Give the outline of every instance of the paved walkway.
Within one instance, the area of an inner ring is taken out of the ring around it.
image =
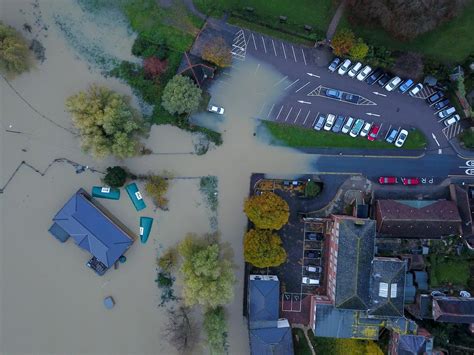
[[[208,17],[207,16],[198,10],[195,6],[193,2],[193,0],[183,0],[183,1],[185,5],[191,13],[204,20]]]
[[[344,12],[346,4],[346,0],[342,0],[335,13],[328,27],[326,35],[326,39],[330,41],[331,41],[337,29],[337,27],[342,16]]]

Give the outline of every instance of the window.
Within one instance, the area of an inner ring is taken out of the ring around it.
[[[387,298],[388,296],[388,284],[383,282],[382,281],[379,285],[379,296],[382,297]]]
[[[390,296],[392,298],[396,298],[397,296],[397,285],[396,283],[392,283],[391,285]]]

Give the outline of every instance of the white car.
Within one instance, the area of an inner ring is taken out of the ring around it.
[[[356,74],[360,71],[362,67],[362,63],[358,62],[350,69],[349,73],[348,71],[348,76],[352,78],[356,76]]]
[[[224,114],[224,108],[212,105],[209,105],[208,107],[208,111],[214,113],[220,114],[220,115]]]
[[[358,79],[356,80],[362,81],[366,79],[372,71],[372,68],[369,66],[365,66],[359,73],[356,78]]]
[[[351,61],[348,59],[346,59],[340,67],[339,66],[338,73],[339,75],[343,75],[346,74],[349,69],[350,65],[351,65]]]
[[[318,285],[320,284],[320,280],[318,279],[314,279],[307,277],[303,277],[302,279],[302,283],[308,285]]]
[[[323,129],[329,132],[334,124],[335,120],[335,115],[331,114],[328,114],[328,116]]]
[[[306,265],[305,270],[312,273],[321,273],[322,271],[322,267],[320,266],[307,266]]]
[[[354,118],[350,116],[349,116],[343,127],[341,131],[342,133],[347,134],[351,129],[354,122]]]
[[[413,97],[420,92],[423,88],[423,84],[419,83],[409,91],[409,95]]]
[[[454,115],[448,118],[443,121],[445,125],[445,126],[449,126],[456,123],[456,122],[460,121],[460,116],[457,114]]]
[[[438,117],[441,119],[443,119],[450,116],[456,112],[456,109],[452,106],[438,113]]]
[[[389,92],[394,90],[402,81],[402,80],[400,77],[396,76],[389,81],[385,87],[386,90],[389,91]]]
[[[363,127],[360,133],[361,138],[362,137],[366,137],[369,132],[372,125],[372,123],[367,122]]]
[[[408,131],[407,131],[404,129],[402,129],[398,135],[398,136],[395,142],[395,146],[398,147],[402,147],[406,140],[408,136]]]

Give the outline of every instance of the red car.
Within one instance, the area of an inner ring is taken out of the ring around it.
[[[402,181],[403,185],[416,185],[420,184],[420,180],[417,178],[402,178]]]
[[[374,141],[379,133],[380,129],[380,126],[378,125],[373,125],[367,137],[369,141]]]
[[[396,177],[379,177],[378,181],[380,185],[381,184],[397,184],[398,182]]]

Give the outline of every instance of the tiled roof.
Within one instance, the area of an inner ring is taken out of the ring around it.
[[[400,335],[398,340],[397,355],[403,355],[432,354],[433,346],[433,337],[427,337],[420,335]]]
[[[249,283],[249,321],[276,321],[279,317],[279,280],[253,280],[251,279]]]
[[[467,324],[474,323],[474,297],[467,298],[455,297],[433,297],[433,317],[435,321],[443,322],[460,323],[465,323]]]
[[[268,327],[261,326],[258,328],[249,330],[250,334],[251,354],[254,355],[293,355],[293,347],[291,327],[277,327],[276,322],[269,322]]]

